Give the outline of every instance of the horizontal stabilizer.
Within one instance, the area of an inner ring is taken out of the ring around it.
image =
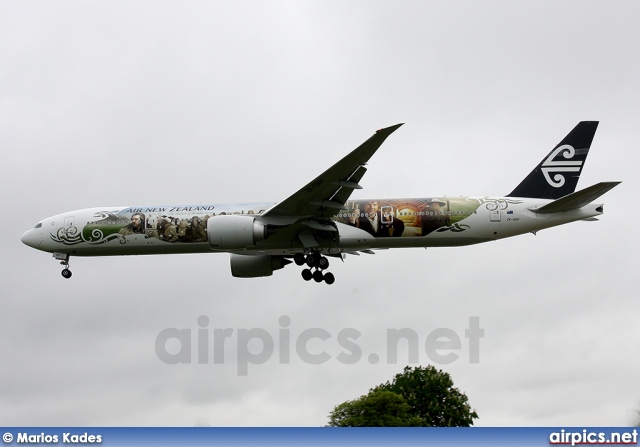
[[[530,208],[530,210],[536,213],[541,214],[564,212],[578,209],[592,202],[622,182],[601,182],[584,189],[570,194],[554,201],[539,208]]]

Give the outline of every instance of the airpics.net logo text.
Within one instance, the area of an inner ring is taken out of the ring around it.
[[[454,329],[440,327],[422,336],[412,328],[386,329],[384,340],[385,359],[375,352],[364,355],[362,345],[363,333],[355,328],[346,328],[332,332],[319,327],[292,331],[291,318],[286,315],[280,317],[275,335],[263,328],[215,328],[210,326],[211,320],[204,314],[197,319],[197,329],[166,328],[157,335],[155,342],[155,351],[158,358],[166,364],[208,364],[223,365],[230,362],[236,362],[238,376],[248,376],[250,366],[265,364],[274,358],[280,364],[290,364],[293,357],[306,364],[319,365],[334,361],[347,365],[366,361],[370,364],[377,364],[384,360],[387,364],[416,364],[427,360],[434,364],[448,364],[458,361],[466,351],[468,362],[472,364],[480,362],[480,339],[484,337],[484,329],[480,327],[479,316],[470,317],[462,336]]]

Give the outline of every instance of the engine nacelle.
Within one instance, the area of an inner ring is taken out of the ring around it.
[[[262,255],[247,255],[231,254],[230,258],[231,272],[234,277],[248,278],[270,276],[274,273],[272,272],[279,269],[292,262],[282,256]]]
[[[257,242],[265,239],[265,226],[259,222],[253,217],[245,215],[222,215],[209,218],[207,222],[207,227],[208,241],[211,248],[224,250],[231,249],[241,249],[247,247],[254,246]]]

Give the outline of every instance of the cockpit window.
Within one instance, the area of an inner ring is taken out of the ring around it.
[[[34,228],[36,228],[34,229],[40,228],[42,227],[42,223],[40,222],[41,223],[37,223]]]

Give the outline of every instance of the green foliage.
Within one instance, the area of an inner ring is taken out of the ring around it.
[[[413,414],[421,418],[423,426],[473,426],[473,420],[478,418],[477,412],[471,410],[467,396],[454,387],[450,375],[430,365],[426,367],[405,368],[403,372],[396,375],[392,381],[378,387],[375,389],[385,389],[402,395],[411,408]]]
[[[340,427],[394,427],[413,426],[420,425],[420,419],[410,414],[411,408],[405,401],[403,397],[393,392],[385,390],[372,390],[367,394],[355,400],[345,402],[335,407],[330,416],[329,426]]]
[[[365,395],[355,400],[345,402],[335,407],[329,416],[329,426],[353,427],[412,426],[432,426],[436,427],[469,426],[473,425],[473,420],[478,418],[477,413],[471,409],[466,395],[453,386],[453,382],[449,374],[430,366],[412,368],[406,366],[403,372],[396,375],[391,382],[387,382],[372,389]]]

